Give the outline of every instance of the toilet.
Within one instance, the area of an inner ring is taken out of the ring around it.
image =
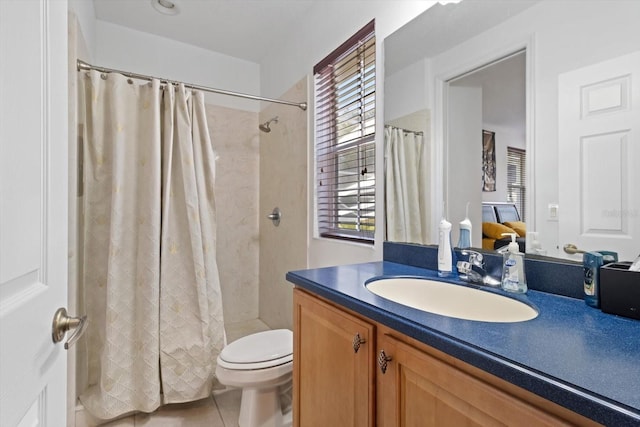
[[[287,329],[279,329],[252,334],[241,338],[231,343],[222,350],[217,359],[216,376],[221,384],[242,389],[240,412],[238,423],[239,427],[288,427],[292,425],[291,401],[293,346],[293,332]]]

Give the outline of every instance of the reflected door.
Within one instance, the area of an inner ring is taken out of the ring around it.
[[[67,98],[67,1],[42,1],[0,0],[0,314],[0,426],[64,426],[66,406],[66,353],[62,343],[54,344],[52,338],[52,322],[56,308],[65,306],[67,301]]]
[[[582,250],[613,250],[618,252],[620,260],[633,260],[640,250],[640,97],[640,51],[559,75],[559,228],[560,246],[573,242]]]

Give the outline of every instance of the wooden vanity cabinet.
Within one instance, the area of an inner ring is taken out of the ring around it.
[[[377,372],[377,426],[384,427],[417,426],[423,427],[436,426],[544,426],[599,425],[592,421],[490,375],[421,343],[414,342],[383,326],[379,326],[377,340],[380,361],[386,368],[385,373],[379,368]]]
[[[400,333],[296,288],[294,294],[294,427],[327,426],[436,427],[449,426],[598,426],[595,422]],[[365,341],[356,353],[353,347],[353,337],[357,332]]]
[[[293,414],[294,426],[315,427],[371,427],[375,425],[375,367],[374,362],[375,340],[375,332],[373,324],[298,289],[294,289],[294,311]]]

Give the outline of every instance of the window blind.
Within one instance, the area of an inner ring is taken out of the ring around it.
[[[526,222],[526,213],[525,209],[526,197],[526,171],[525,167],[526,163],[526,154],[525,150],[515,148],[511,147],[507,147],[507,200],[515,204],[520,214],[521,220]]]
[[[316,104],[316,172],[317,216],[320,236],[356,240],[373,243],[375,227],[375,97],[376,81],[374,20],[362,29],[314,67]]]

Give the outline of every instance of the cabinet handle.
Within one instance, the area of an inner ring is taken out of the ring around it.
[[[378,363],[382,373],[385,374],[387,369],[388,363],[388,362],[392,360],[392,356],[387,356],[384,350],[381,350],[379,355],[378,358]]]
[[[362,338],[359,333],[356,333],[354,337],[352,342],[354,351],[354,353],[357,353],[361,345],[362,344],[366,343],[366,339]]]

